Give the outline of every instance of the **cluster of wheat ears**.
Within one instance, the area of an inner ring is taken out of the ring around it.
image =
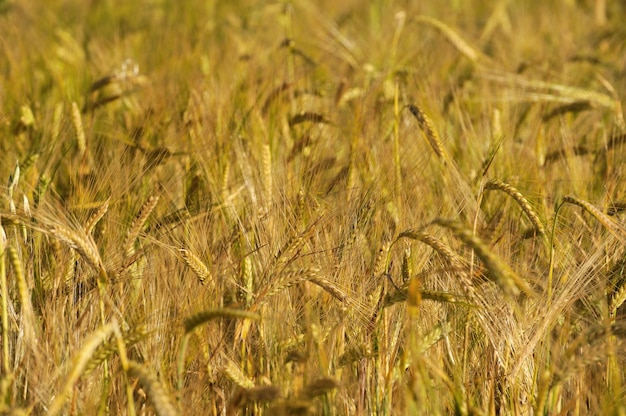
[[[626,358],[626,329],[621,308],[626,298],[625,153],[626,131],[619,93],[626,89],[626,6],[619,1],[376,1],[180,2],[164,0],[80,2],[27,0],[20,2],[0,1],[0,178],[6,181],[0,206],[0,414],[256,415],[451,414],[465,415],[626,414],[623,366]]]

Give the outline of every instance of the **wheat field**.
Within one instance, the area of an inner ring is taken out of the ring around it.
[[[616,0],[313,1],[36,0],[0,1],[0,209],[1,415],[626,415],[626,329],[622,304],[626,299],[626,128],[621,95],[626,89],[626,4]]]

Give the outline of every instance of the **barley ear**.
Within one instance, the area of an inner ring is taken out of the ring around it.
[[[103,217],[107,212],[109,208],[109,200],[106,200],[89,218],[85,224],[84,227],[86,233],[90,235],[97,224]]]

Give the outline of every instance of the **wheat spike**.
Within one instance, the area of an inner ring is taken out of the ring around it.
[[[100,345],[94,353],[92,358],[84,369],[84,374],[88,374],[109,358],[111,356],[119,350],[116,342],[108,341]],[[134,345],[147,337],[148,331],[145,325],[139,325],[121,335],[124,346],[129,347]]]
[[[185,333],[188,333],[197,327],[212,320],[220,318],[243,319],[248,319],[258,321],[262,318],[259,314],[251,312],[228,308],[220,308],[216,309],[212,309],[200,312],[184,320]]]
[[[441,32],[446,38],[456,49],[473,62],[477,62],[482,57],[481,53],[474,48],[467,42],[454,30],[439,20],[428,16],[418,16],[416,19],[417,22],[422,22],[431,25]]]
[[[538,234],[545,238],[545,229],[539,217],[523,194],[511,185],[492,178],[485,186],[485,190],[499,190],[509,195],[518,203],[533,225]]]
[[[52,225],[49,230],[50,234],[73,249],[77,251],[86,262],[96,271],[100,272],[104,270],[104,266],[97,248],[94,242],[86,235],[80,235],[77,231],[71,230],[59,224],[55,225]]]
[[[186,249],[181,249],[179,250],[185,262],[193,271],[199,279],[201,284],[205,285],[209,281],[213,281],[212,275],[210,271],[203,261],[200,258],[190,251]]]
[[[87,148],[86,145],[86,140],[85,133],[83,127],[82,119],[80,110],[76,102],[72,102],[72,106],[71,110],[72,114],[72,123],[76,136],[77,144],[80,155],[83,156],[85,153]]]
[[[626,230],[618,223],[588,202],[571,195],[563,197],[563,202],[569,203],[581,207],[591,214],[597,220],[612,234],[622,242],[626,242]]]
[[[457,237],[473,250],[483,263],[487,271],[487,276],[499,286],[506,293],[514,296],[519,294],[520,290],[529,295],[533,294],[532,290],[525,281],[518,276],[508,265],[492,252],[480,238],[473,234],[472,230],[467,228],[455,221],[444,219],[436,219],[433,223],[447,228],[453,231]]]
[[[137,215],[130,225],[127,231],[125,241],[123,246],[127,257],[131,257],[135,251],[134,244],[147,220],[149,216],[156,206],[160,196],[150,196],[146,202],[145,202]]]
[[[109,207],[109,200],[106,200],[89,218],[85,224],[84,227],[86,234],[91,234],[93,230],[97,224],[103,217],[108,211]]]
[[[84,372],[93,356],[96,350],[109,336],[113,332],[114,324],[107,324],[94,332],[86,339],[83,345],[74,357],[72,367],[60,392],[54,398],[48,410],[48,415],[57,415],[62,411],[66,401],[70,397],[73,388],[75,384]]]
[[[243,395],[246,402],[271,402],[281,398],[282,394],[280,388],[271,385],[269,386],[259,386],[244,390]]]
[[[424,353],[434,345],[446,335],[450,330],[448,322],[440,322],[433,327],[428,333],[421,337],[420,342],[417,348],[418,353]]]
[[[432,247],[451,267],[458,275],[466,293],[471,296],[475,293],[475,288],[469,274],[469,266],[466,261],[443,242],[425,231],[416,229],[408,229],[399,234],[395,242],[402,238],[406,238],[419,241]]]
[[[410,104],[406,106],[417,121],[428,142],[438,158],[445,164],[447,163],[448,155],[432,122],[428,115],[418,106],[414,104]]]
[[[250,379],[244,375],[242,371],[230,360],[226,360],[226,364],[224,366],[222,370],[225,375],[233,382],[238,386],[244,389],[252,389],[255,387],[255,383]]]
[[[6,253],[15,275],[21,307],[21,314],[23,322],[27,344],[34,346],[38,341],[36,336],[37,322],[34,312],[31,300],[31,293],[28,287],[24,273],[23,267],[16,248],[9,245],[6,249]]]
[[[162,416],[174,416],[179,414],[171,399],[165,390],[163,386],[157,377],[140,364],[134,361],[128,361],[128,370],[129,374],[138,378],[146,391],[148,396],[154,405],[157,415]]]
[[[266,204],[268,207],[271,202],[273,197],[273,187],[272,164],[271,149],[269,144],[265,144],[262,148],[262,164],[263,184],[265,191],[266,200]]]
[[[302,394],[305,398],[311,399],[328,393],[340,387],[340,383],[335,379],[331,377],[323,377],[315,380],[310,383],[304,387]]]
[[[373,274],[374,277],[378,277],[382,276],[386,274],[388,268],[389,256],[389,252],[392,244],[389,242],[384,243],[379,251],[372,268]]]
[[[338,300],[345,303],[348,299],[348,295],[342,291],[332,282],[327,279],[320,276],[314,275],[309,275],[306,280],[320,287],[332,296]]]

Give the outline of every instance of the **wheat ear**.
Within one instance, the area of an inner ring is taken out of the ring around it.
[[[612,234],[622,242],[626,241],[626,232],[622,226],[590,203],[571,195],[563,197],[563,202],[579,206],[587,211],[597,220]]]
[[[71,110],[72,114],[72,123],[76,135],[77,145],[81,156],[85,154],[86,150],[86,138],[83,126],[81,114],[80,110],[76,102],[72,102],[72,106]]]
[[[108,211],[109,207],[109,200],[107,199],[89,218],[85,224],[84,227],[86,234],[91,234],[93,230],[97,224],[103,217]]]
[[[163,386],[156,376],[150,372],[140,364],[133,361],[128,361],[128,371],[130,375],[138,378],[154,404],[157,415],[162,416],[174,416],[179,414],[169,396],[166,392]]]
[[[110,323],[97,330],[88,337],[83,345],[73,359],[73,364],[69,374],[60,392],[54,398],[48,410],[48,414],[53,416],[62,412],[65,403],[71,394],[75,384],[84,372],[98,347],[107,339],[114,329],[114,325]]]
[[[123,246],[127,257],[131,257],[135,251],[134,244],[147,220],[150,215],[158,203],[159,196],[150,196],[144,204],[135,218],[131,223],[127,231],[125,241]]]
[[[458,275],[465,291],[469,294],[473,294],[475,289],[469,274],[469,267],[466,261],[456,253],[446,244],[425,231],[417,229],[408,229],[399,234],[396,240],[396,242],[402,238],[406,238],[419,241],[432,247],[451,267]]]
[[[487,270],[487,276],[495,283],[506,293],[514,296],[519,294],[520,290],[529,295],[533,295],[533,291],[526,282],[522,279],[502,260],[498,256],[491,252],[488,246],[468,228],[455,221],[446,219],[436,219],[433,223],[452,230],[455,234],[463,243],[472,248]]]
[[[446,151],[434,126],[429,116],[418,106],[414,104],[410,104],[406,106],[417,121],[429,144],[439,159],[445,164],[448,158]]]
[[[15,275],[21,307],[21,311],[27,342],[30,345],[36,345],[37,341],[35,332],[36,328],[36,320],[31,300],[31,294],[26,281],[21,261],[17,251],[13,246],[7,246],[6,251],[10,263]]]
[[[422,15],[416,18],[416,22],[422,22],[434,27],[441,32],[452,45],[461,53],[473,62],[477,62],[482,55],[466,41],[453,29],[439,20],[431,17]]]
[[[187,249],[180,249],[179,251],[188,267],[192,269],[199,279],[201,284],[205,285],[209,281],[213,281],[213,278],[211,272],[202,260],[192,252]]]
[[[485,186],[485,190],[500,190],[513,198],[518,204],[520,206],[531,222],[535,230],[543,237],[545,237],[545,229],[539,217],[524,195],[511,185],[492,178]]]
[[[188,333],[197,327],[212,320],[220,318],[227,318],[248,319],[258,321],[262,318],[259,314],[251,312],[228,308],[220,308],[216,309],[212,309],[200,312],[184,320],[185,333]]]

